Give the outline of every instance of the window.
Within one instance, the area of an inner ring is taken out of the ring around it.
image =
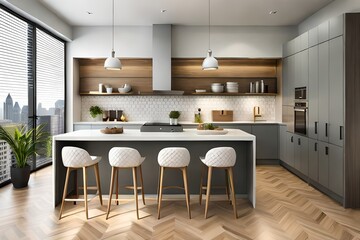
[[[42,123],[46,123],[46,130],[52,135],[58,134],[64,132],[65,92],[65,42],[59,39],[33,23],[19,16],[0,4],[0,125],[5,124],[11,124],[15,126],[23,124],[33,127],[37,124]],[[13,158],[11,150],[6,143],[0,141],[0,185],[10,179],[9,173],[11,162]],[[51,162],[51,136],[48,142],[41,147],[40,154],[30,162],[33,170]]]

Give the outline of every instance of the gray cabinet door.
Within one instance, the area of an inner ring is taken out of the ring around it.
[[[321,43],[329,40],[329,21],[325,21],[327,22],[324,22],[318,26],[318,37],[319,43]]]
[[[335,145],[329,144],[329,189],[335,193],[341,196],[343,196],[344,184],[344,173],[343,148]]]
[[[317,140],[310,139],[308,140],[309,152],[309,178],[316,182],[320,181],[319,180],[319,172],[318,174],[319,168],[319,163],[318,148],[319,148]]]
[[[283,59],[283,67],[282,69],[283,73],[282,90],[283,100],[282,104],[285,105],[289,105],[290,94],[289,90],[290,76],[289,71],[290,73],[290,58],[288,57]]]
[[[286,105],[292,105],[294,104],[295,92],[294,87],[295,89],[295,70],[296,68],[295,55],[293,55],[289,57],[289,70],[287,90],[288,92],[288,104]]]
[[[295,138],[294,145],[294,168],[300,171],[301,167],[301,140],[299,136],[295,135],[294,136],[294,140]]]
[[[308,142],[308,138],[306,137],[301,136],[299,139],[300,139],[300,173],[301,171],[304,175],[308,176],[309,172],[309,155]]]
[[[280,143],[279,148],[279,157],[282,161],[286,162],[286,126],[280,125],[279,128]]]
[[[300,52],[296,54],[295,55],[295,79],[294,86],[295,88],[300,87],[307,87],[308,85],[308,51],[307,49],[305,50]]]
[[[329,142],[339,146],[343,146],[344,122],[344,53],[343,49],[344,45],[342,36],[329,40],[329,97]]]
[[[343,35],[344,23],[344,15],[340,15],[340,16],[330,19],[329,24],[329,33],[330,39]]]
[[[328,144],[323,142],[319,142],[318,146],[319,166],[319,183],[328,189],[329,185],[329,146]]]
[[[319,61],[319,57],[318,46],[314,46],[309,49],[309,77],[308,100],[308,104],[309,102],[308,109],[308,135],[310,138],[317,139],[318,125],[319,120],[318,119],[318,92],[319,86],[318,88],[319,67],[318,65]]]
[[[256,136],[257,159],[279,159],[278,146],[279,138],[278,134],[279,132],[278,127],[280,126],[276,125],[253,125],[252,128],[252,134]]]
[[[285,162],[289,165],[293,167],[294,167],[294,143],[295,139],[294,138],[294,134],[287,132],[286,133],[286,155]]]
[[[302,173],[307,176],[308,176],[308,138],[306,137],[295,135],[294,150],[294,167]]]
[[[318,35],[318,27],[314,27],[313,29],[309,30],[308,37],[309,35],[309,48],[319,44]]]
[[[329,45],[327,41],[319,45],[319,78],[318,105],[319,120],[318,129],[318,139],[326,142],[328,141],[329,113]]]

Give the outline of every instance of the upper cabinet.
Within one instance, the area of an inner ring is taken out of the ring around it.
[[[319,43],[321,43],[329,40],[329,21],[327,21],[323,23],[318,26],[318,39]]]
[[[344,29],[344,15],[340,15],[340,16],[333,18],[329,20],[329,35],[330,39],[335,38],[339,36],[343,35]]]

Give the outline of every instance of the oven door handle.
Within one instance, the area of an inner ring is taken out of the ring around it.
[[[303,108],[294,108],[294,111],[299,112],[306,112],[307,110]]]

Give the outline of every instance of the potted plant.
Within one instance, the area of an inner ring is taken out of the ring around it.
[[[102,114],[103,112],[99,106],[91,106],[89,110],[90,112],[91,117],[99,121],[103,120],[102,119]]]
[[[22,188],[27,186],[30,175],[30,166],[27,162],[30,157],[37,153],[36,145],[43,143],[46,141],[48,134],[43,131],[44,123],[34,128],[28,130],[26,125],[20,126],[9,125],[7,126],[0,126],[0,140],[6,141],[10,147],[15,157],[15,164],[12,165],[10,169],[11,178],[14,188]]]
[[[178,111],[171,111],[169,114],[170,121],[170,125],[177,125],[178,123],[178,119],[180,115],[180,112]]]

